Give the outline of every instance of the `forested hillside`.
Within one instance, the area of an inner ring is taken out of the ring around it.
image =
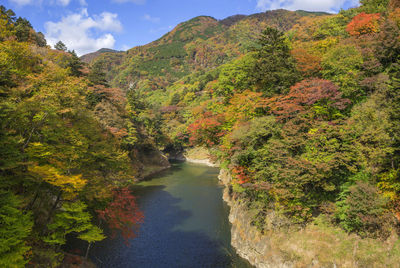
[[[97,57],[97,61],[101,62],[108,75],[112,85],[127,88],[143,89],[147,91],[162,90],[175,81],[196,71],[204,71],[214,68],[235,58],[249,50],[264,28],[268,25],[284,31],[290,29],[304,17],[313,17],[327,15],[327,13],[317,13],[301,11],[294,12],[282,10],[273,11],[246,16],[233,16],[220,21],[211,17],[203,16],[197,17],[176,26],[173,30],[154,42],[143,46],[133,48],[127,51],[126,55],[111,53],[102,54]]]
[[[60,41],[52,50],[41,33],[37,33],[26,19],[16,17],[13,11],[1,6],[0,15],[0,267],[50,267],[59,265],[63,258],[63,246],[69,236],[86,241],[89,249],[92,244],[105,238],[102,228],[106,226],[128,238],[135,235],[134,231],[143,218],[128,187],[140,177],[169,164],[160,151],[172,156],[193,147],[207,147],[211,157],[232,174],[230,192],[234,198],[246,204],[253,216],[252,223],[262,233],[284,230],[303,230],[308,226],[323,226],[323,232],[334,232],[338,247],[323,253],[333,255],[346,268],[348,258],[355,258],[357,252],[365,252],[356,263],[377,267],[398,263],[400,256],[400,83],[400,2],[396,0],[362,0],[360,7],[341,11],[337,14],[278,10],[246,16],[236,15],[220,21],[204,15],[180,24],[169,33],[147,45],[133,48],[125,52],[101,51],[86,57],[88,65],[84,63]],[[354,246],[353,237],[366,242]]]
[[[135,199],[127,188],[143,173],[143,160],[148,152],[153,158],[166,162],[157,151],[154,140],[143,123],[136,120],[134,115],[140,112],[140,106],[127,106],[125,92],[109,86],[101,70],[95,67],[86,68],[73,51],[69,51],[62,42],[57,43],[56,50],[49,49],[42,34],[34,31],[30,23],[25,19],[16,17],[13,11],[1,6],[0,13],[0,163],[0,267],[7,267],[56,267],[63,259],[62,247],[67,238],[73,236],[87,242],[88,250],[91,244],[105,238],[102,228],[106,226],[128,238],[134,236],[134,227],[143,220],[143,216],[136,206]]]
[[[129,50],[121,65],[113,65],[109,56],[99,57],[96,62],[106,62],[112,84],[124,86],[148,102],[154,114],[160,118],[163,133],[168,137],[164,149],[171,152],[194,146],[205,146],[222,165],[230,170],[234,178],[232,190],[237,198],[246,201],[255,213],[253,222],[263,233],[272,228],[301,227],[316,221],[339,227],[346,232],[356,234],[361,237],[385,240],[399,230],[400,210],[400,139],[399,135],[400,95],[400,5],[398,1],[380,0],[363,0],[360,7],[342,11],[334,15],[278,10],[250,16],[234,16],[221,21],[208,17],[199,17],[181,24],[171,32],[151,44]],[[272,223],[268,216],[272,210],[277,216]],[[130,94],[129,101],[136,97]]]

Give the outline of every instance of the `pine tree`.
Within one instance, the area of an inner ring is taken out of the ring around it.
[[[54,46],[55,49],[61,51],[65,51],[63,52],[67,51],[67,47],[66,46],[62,41],[58,41]]]
[[[106,87],[109,87],[107,80],[106,80],[104,71],[103,71],[101,62],[95,62],[91,67],[88,77],[89,81],[94,85],[102,85]]]
[[[70,68],[71,75],[78,77],[82,76],[82,74],[81,70],[83,66],[83,64],[79,57],[77,55],[74,49],[73,50],[68,52],[72,55],[71,56],[67,65],[68,68]]]
[[[29,40],[31,31],[33,30],[32,26],[29,21],[24,18],[19,17],[16,21],[14,25],[15,27],[17,40],[20,42],[26,42]]]
[[[256,63],[250,75],[258,91],[262,92],[267,96],[271,96],[273,95],[287,92],[292,85],[297,81],[299,76],[296,70],[294,60],[291,55],[289,46],[286,38],[283,33],[273,28],[267,28],[262,34],[258,42],[259,47],[256,51]]]

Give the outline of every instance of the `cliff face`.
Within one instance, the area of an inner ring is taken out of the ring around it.
[[[251,225],[251,221],[252,217],[251,212],[247,209],[246,205],[233,197],[229,184],[231,180],[231,176],[227,170],[221,168],[219,179],[225,186],[223,197],[224,201],[226,201],[230,207],[230,212],[229,219],[232,225],[231,234],[231,243],[241,257],[248,260],[253,265],[257,267],[268,268],[285,268],[294,267],[294,263],[286,261],[280,256],[274,253],[270,250],[271,246],[271,241],[269,237],[261,234],[259,230],[254,226]]]
[[[155,174],[171,167],[167,157],[158,150],[154,148],[152,150],[148,150],[145,152],[140,152],[136,154],[136,157],[134,157],[136,166],[138,166],[138,181],[145,179],[147,177]]]
[[[231,243],[241,257],[247,259],[253,266],[264,268],[315,267],[399,267],[399,256],[400,246],[397,242],[399,237],[395,232],[385,241],[370,239],[364,239],[354,234],[349,234],[337,227],[332,226],[323,222],[315,222],[301,229],[290,229],[281,228],[276,224],[282,221],[278,214],[272,212],[267,215],[267,234],[262,234],[252,223],[253,215],[251,210],[245,202],[240,200],[232,190],[230,185],[231,177],[227,170],[221,169],[219,179],[225,186],[223,198],[231,208],[229,218],[232,225],[231,232]]]

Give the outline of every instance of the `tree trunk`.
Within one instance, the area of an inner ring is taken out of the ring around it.
[[[57,206],[60,200],[62,193],[62,191],[60,190],[57,196],[57,198],[53,206],[48,215],[47,222],[49,222],[51,218],[53,213]]]
[[[93,243],[89,242],[88,241],[88,245],[85,256],[85,260],[87,260],[90,248],[91,248],[91,244]]]

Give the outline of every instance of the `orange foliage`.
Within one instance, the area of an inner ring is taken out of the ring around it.
[[[225,111],[227,121],[233,122],[236,121],[245,121],[255,117],[258,109],[264,108],[264,98],[262,98],[262,93],[246,90],[242,93],[236,94],[232,97],[228,106]]]
[[[318,79],[307,79],[309,80],[304,80],[291,87],[289,94],[281,96],[273,97],[266,101],[267,106],[270,108],[271,112],[275,114],[279,119],[287,119],[295,117],[297,114],[308,111],[310,107],[319,102],[324,102],[329,106],[341,110],[345,108],[349,104],[349,100],[342,98],[342,95],[337,86],[328,80]]]
[[[198,119],[187,128],[190,134],[190,141],[192,145],[196,144],[208,146],[210,147],[219,143],[220,138],[225,135],[225,131],[223,129],[223,124],[225,120],[224,116],[220,114],[213,114],[210,112],[205,112],[202,117]]]
[[[397,8],[392,12],[389,14],[389,19],[393,21],[400,27],[400,7],[398,8]]]
[[[232,172],[235,178],[238,179],[239,184],[243,184],[248,183],[251,179],[250,175],[249,177],[249,172],[247,168],[242,166],[237,166],[232,169]]]
[[[363,12],[353,18],[353,19],[347,26],[346,30],[349,34],[353,36],[357,36],[370,33],[375,33],[379,31],[379,23],[380,15],[379,13],[371,14],[367,14]]]
[[[297,68],[300,73],[304,76],[307,77],[311,77],[316,75],[322,69],[320,64],[321,60],[321,58],[313,55],[311,54],[306,50],[302,48],[297,48],[292,50],[292,55],[295,59],[297,64]]]

